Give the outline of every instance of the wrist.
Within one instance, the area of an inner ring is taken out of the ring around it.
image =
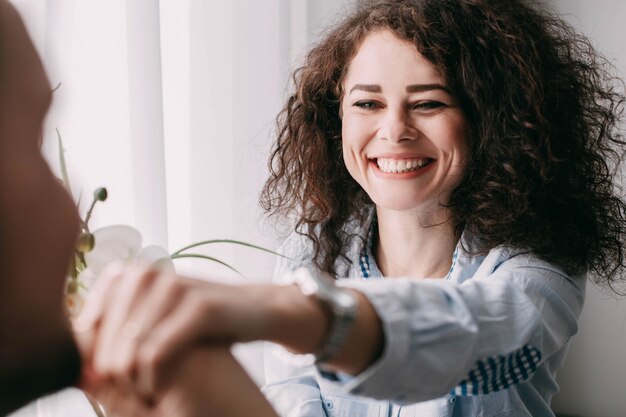
[[[304,295],[298,286],[294,284],[282,286],[273,286],[272,296],[268,299],[271,306],[268,319],[269,327],[268,333],[265,339],[282,345],[292,352],[301,354],[315,352],[324,341],[330,325],[331,313],[318,302],[311,297]]]
[[[359,374],[379,358],[382,353],[384,345],[384,338],[382,328],[382,323],[372,305],[364,294],[357,290],[353,289],[347,289],[359,300],[358,307],[357,318],[344,345],[342,350],[330,360],[324,363],[325,368],[332,371],[341,371],[351,375],[355,375]]]

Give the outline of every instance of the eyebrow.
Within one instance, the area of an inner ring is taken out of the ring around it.
[[[434,90],[442,90],[446,92],[451,94],[450,90],[445,86],[440,84],[418,84],[414,85],[410,85],[406,87],[406,92],[410,93]]]
[[[419,84],[409,85],[405,88],[407,93],[411,93],[435,90],[439,89],[451,94],[450,90],[446,87],[440,84]],[[355,84],[350,91],[351,94],[355,90],[359,90],[367,92],[377,93],[381,93],[382,89],[380,85],[374,84]]]
[[[359,90],[367,92],[379,93],[382,92],[382,88],[378,85],[372,84],[355,84],[350,91],[351,94],[354,90]]]

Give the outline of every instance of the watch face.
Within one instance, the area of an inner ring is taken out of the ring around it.
[[[299,286],[303,294],[309,296],[314,295],[321,301],[330,305],[331,309],[341,311],[349,312],[355,310],[357,301],[351,293],[344,289],[336,287],[332,278],[323,272],[315,270],[310,270],[306,268],[300,268],[293,273],[293,277]]]

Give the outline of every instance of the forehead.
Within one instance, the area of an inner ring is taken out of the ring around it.
[[[365,37],[347,68],[346,75],[343,81],[344,87],[357,83],[382,84],[396,82],[405,82],[410,84],[429,83],[437,83],[445,85],[445,78],[435,65],[419,53],[415,45],[407,40],[400,38],[389,30],[380,30],[369,34]]]

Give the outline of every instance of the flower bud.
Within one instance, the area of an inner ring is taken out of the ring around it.
[[[79,235],[76,245],[76,249],[80,252],[85,253],[89,252],[94,249],[95,243],[95,238],[93,234],[88,232],[84,232]]]
[[[101,188],[97,188],[94,192],[94,199],[98,201],[104,201],[107,199],[108,195],[107,189],[103,187],[99,187]]]
[[[78,282],[76,279],[72,279],[68,281],[66,290],[67,294],[74,294],[78,292],[79,286]]]

